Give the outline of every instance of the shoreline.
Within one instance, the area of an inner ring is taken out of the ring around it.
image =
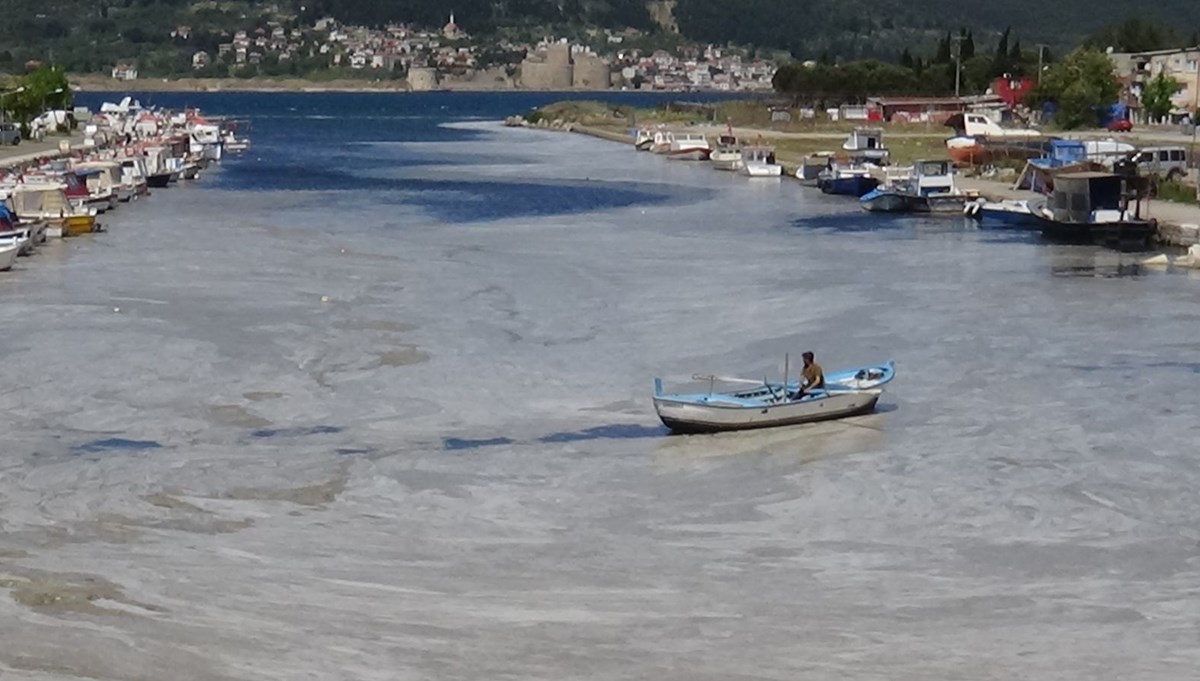
[[[1186,248],[1200,243],[1200,206],[1151,199],[1146,202],[1148,217],[1157,221],[1153,243],[1162,246]],[[1032,198],[1040,195],[1032,191],[1013,189],[1010,183],[978,178],[963,178],[962,183],[966,188],[978,191],[980,195],[991,200]],[[549,127],[531,126],[531,129],[556,130],[564,132],[572,132],[632,146],[634,140],[627,135],[586,125],[570,124],[563,127]],[[785,177],[795,180],[796,163],[781,161]],[[755,131],[768,139],[774,134],[768,130]]]
[[[129,80],[117,80],[99,74],[67,74],[71,84],[83,93],[142,92],[194,92],[319,93],[404,93],[419,94],[429,92],[514,93],[543,93],[550,92],[606,94],[624,92],[637,92],[671,94],[689,94],[684,92],[645,90],[625,91],[613,88],[601,90],[586,88],[554,89],[515,87],[498,87],[485,83],[446,81],[436,88],[427,90],[412,90],[406,80],[372,81],[340,78],[323,81],[288,78],[273,79],[265,78],[141,78]]]

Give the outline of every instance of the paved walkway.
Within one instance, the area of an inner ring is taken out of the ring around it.
[[[74,147],[82,143],[82,134],[74,134],[70,136],[51,135],[42,141],[23,141],[18,145],[0,147],[0,167],[11,167],[24,164],[46,156],[56,156],[60,154],[59,145],[60,141],[69,141]]]

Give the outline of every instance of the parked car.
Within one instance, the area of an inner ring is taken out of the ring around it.
[[[9,122],[0,123],[0,145],[18,145],[21,141],[21,134],[20,129],[16,124]]]
[[[1110,121],[1107,126],[1107,130],[1114,132],[1130,132],[1133,126],[1131,121],[1127,119],[1121,119],[1117,118]]]
[[[1176,180],[1186,175],[1188,171],[1188,154],[1186,148],[1181,146],[1171,146],[1169,147],[1149,147],[1143,148],[1133,154],[1131,159],[1138,164],[1138,171],[1140,175],[1161,179]]]

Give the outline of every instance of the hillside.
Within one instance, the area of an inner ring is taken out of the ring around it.
[[[1136,14],[1132,4],[1121,0],[1012,0],[1002,3],[962,2],[958,0],[924,0],[918,3],[902,0],[679,0],[675,12],[681,33],[701,41],[726,41],[787,49],[799,58],[817,58],[825,53],[834,58],[878,57],[893,58],[907,47],[916,53],[932,53],[937,36],[963,26],[973,30],[977,46],[993,46],[999,33],[1008,27],[1027,49],[1041,42],[1060,53],[1081,42],[1085,37],[1134,16],[1174,29],[1174,35],[1163,35],[1168,42],[1185,43],[1200,26],[1200,4],[1190,0],[1161,0],[1155,3],[1137,3]]]
[[[281,0],[275,4],[241,0],[45,0],[39,3],[7,2],[4,21],[0,21],[0,71],[17,71],[30,59],[53,61],[75,72],[100,72],[120,61],[135,61],[146,74],[180,73],[190,70],[189,55],[197,49],[215,50],[230,32],[279,21],[290,28],[309,28],[317,19],[328,15],[348,24],[375,25],[401,21],[427,27],[441,27],[452,10],[459,26],[484,40],[498,33],[579,35],[589,26],[663,31],[659,26],[676,24],[685,38],[704,42],[733,43],[787,51],[799,58],[853,59],[866,56],[893,60],[906,48],[913,54],[931,56],[939,39],[949,29],[971,28],[977,49],[989,50],[1000,32],[1011,25],[1012,35],[1027,51],[1043,42],[1057,55],[1107,26],[1122,22],[1134,12],[1127,0],[1011,0],[1005,3],[966,3],[959,0],[719,0],[678,0],[651,4],[643,0],[397,0]],[[1161,0],[1155,3],[1137,3],[1138,16],[1170,28],[1150,43],[1153,47],[1184,44],[1200,26],[1200,4],[1192,0]],[[178,25],[189,25],[193,35],[185,42],[170,35]]]

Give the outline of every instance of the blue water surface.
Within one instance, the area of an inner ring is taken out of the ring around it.
[[[468,169],[449,174],[425,173],[419,169],[495,162],[514,163],[514,158],[490,159],[481,154],[443,156],[435,143],[466,143],[489,134],[485,131],[452,127],[448,124],[475,121],[496,121],[552,102],[570,99],[602,100],[625,105],[652,107],[671,101],[713,101],[731,97],[715,93],[559,92],[304,93],[196,92],[129,93],[144,105],[179,110],[195,106],[208,116],[234,118],[253,142],[249,153],[225,159],[220,172],[208,175],[200,186],[208,190],[370,193],[371,201],[415,206],[443,222],[462,223],[522,217],[578,213],[666,201],[669,197],[655,189],[623,182],[518,180],[512,182],[472,176]],[[76,103],[97,110],[103,102],[121,98],[113,93],[80,93]]]

